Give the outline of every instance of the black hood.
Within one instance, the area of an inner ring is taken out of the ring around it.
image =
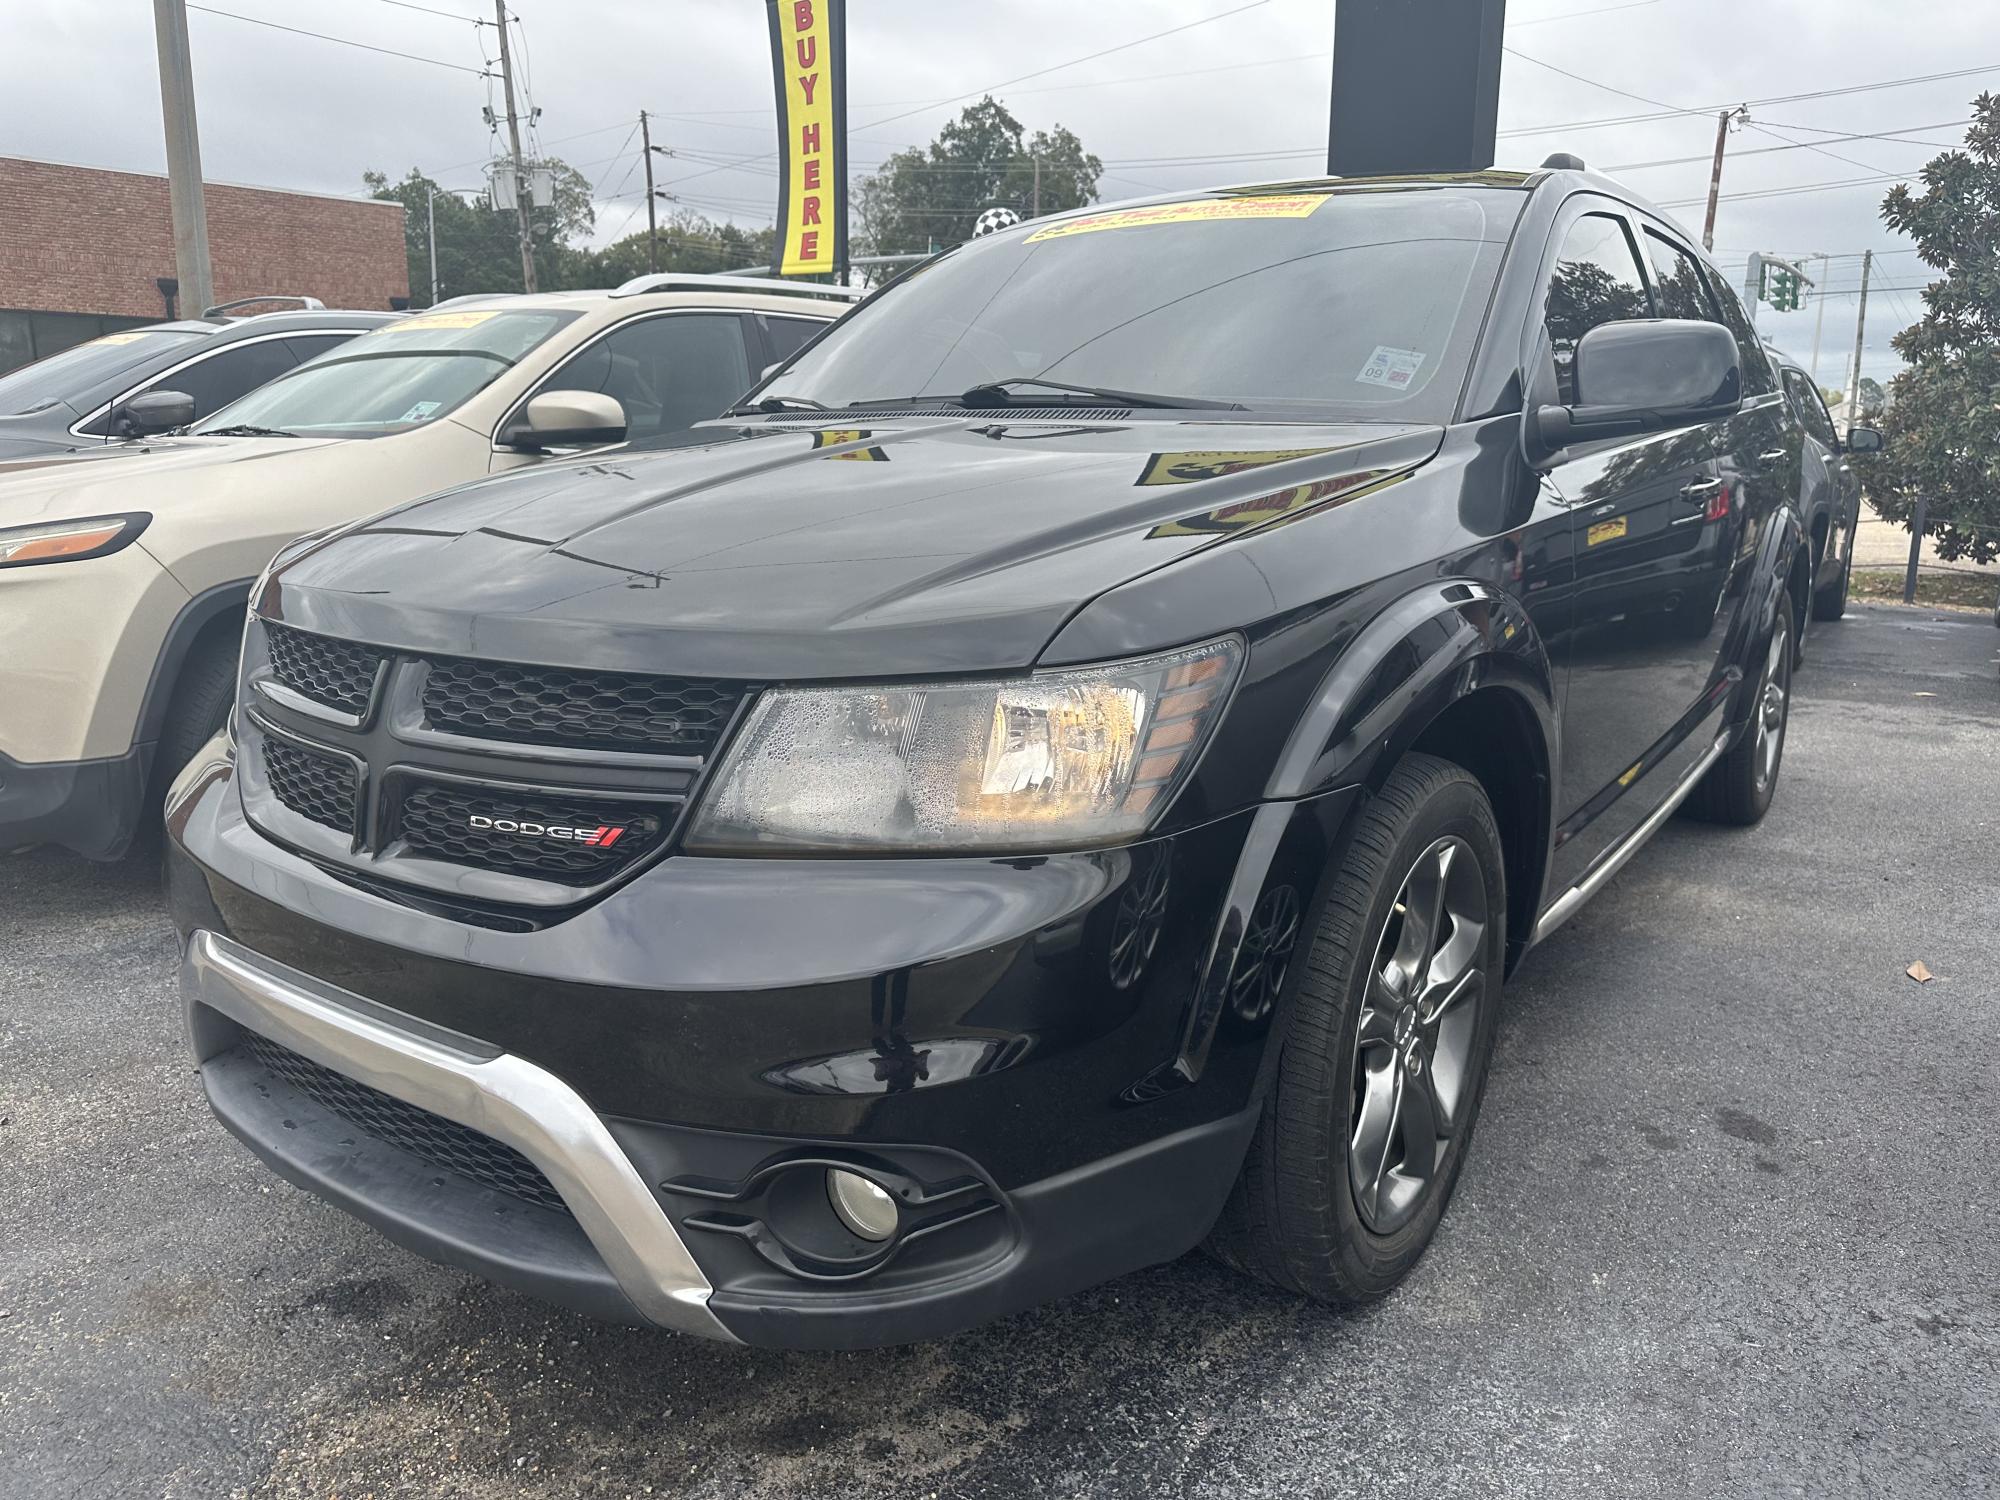
[[[304,547],[284,565],[262,608],[309,629],[408,649],[510,660],[764,679],[1000,670],[1028,666],[1075,610],[1101,592],[1234,536],[1361,495],[1437,452],[1442,429],[1382,424],[1292,425],[1145,420],[1067,425],[1039,413],[1035,418],[908,419],[843,431],[774,423],[709,429],[710,441],[668,452],[630,451],[497,477],[416,502]]]

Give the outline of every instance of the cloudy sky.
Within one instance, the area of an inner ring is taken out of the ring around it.
[[[1840,384],[1853,341],[1861,250],[1879,252],[1863,371],[1883,379],[1897,366],[1888,338],[1917,314],[1926,269],[1878,216],[1885,186],[1960,137],[1972,97],[2000,84],[2000,3],[1945,0],[1903,9],[1874,0],[1510,0],[1499,163],[1529,167],[1559,148],[1610,169],[1698,230],[1718,108],[1748,102],[1753,122],[1731,138],[1715,252],[1734,277],[1750,251],[1827,255],[1820,381]],[[990,89],[1031,128],[1065,124],[1104,160],[1103,198],[1311,173],[1323,159],[1333,5],[1326,0],[849,0],[851,149],[857,168],[928,138],[967,101]],[[494,35],[483,0],[225,0],[189,9],[205,170],[216,181],[355,194],[363,171],[421,168],[446,185],[476,187],[493,143],[481,118]],[[642,224],[635,114],[648,108],[678,159],[661,164],[662,183],[707,215],[768,224],[774,192],[771,95],[763,6],[755,0],[512,0],[543,145],[597,183],[601,239]],[[151,13],[143,0],[0,0],[0,153],[155,172],[164,165]],[[1760,328],[1803,361],[1812,354],[1818,303],[1795,315],[1760,311]]]

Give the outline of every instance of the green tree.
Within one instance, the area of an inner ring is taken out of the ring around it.
[[[711,220],[691,210],[678,209],[660,223],[658,239],[658,269],[663,272],[718,273],[767,266],[771,260],[773,231],[768,227],[750,231],[734,224]],[[648,233],[642,228],[593,253],[595,278],[590,284],[611,287],[649,270]]]
[[[374,198],[402,203],[413,307],[429,305],[430,249],[426,194],[434,191],[440,298],[483,292],[520,292],[522,287],[515,215],[494,211],[485,197],[471,199],[444,190],[415,168],[393,185],[384,173],[370,171],[362,179]],[[533,211],[534,251],[538,288],[552,290],[588,285],[594,272],[588,242],[596,219],[589,180],[564,162],[550,161],[556,181],[552,207]]]
[[[1923,294],[1924,316],[1894,338],[1894,346],[1911,364],[1892,381],[1883,422],[1885,450],[1862,463],[1863,478],[1878,509],[1890,519],[1910,526],[1918,495],[1927,498],[1927,530],[1936,537],[1940,557],[1989,561],[2000,555],[2000,96],[1980,95],[1964,149],[1944,151],[1922,168],[1920,194],[1899,183],[1884,200],[1883,218],[1915,241],[1921,259],[1941,275]]]
[[[1006,204],[1025,216],[1065,211],[1096,201],[1102,164],[1063,126],[1029,135],[1006,107],[989,96],[966,108],[926,147],[897,152],[860,184],[855,200],[855,247],[858,253],[888,254],[922,252],[969,238],[979,212],[995,204]]]

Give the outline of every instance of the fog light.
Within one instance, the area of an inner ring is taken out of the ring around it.
[[[894,1234],[898,1225],[898,1207],[889,1193],[869,1178],[846,1170],[830,1169],[827,1174],[828,1197],[837,1215],[847,1228],[859,1237],[872,1241],[884,1241]]]

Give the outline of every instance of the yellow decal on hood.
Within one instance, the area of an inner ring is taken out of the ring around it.
[[[1140,478],[1135,483],[1138,487],[1191,483],[1225,476],[1293,459],[1313,456],[1332,451],[1330,447],[1280,450],[1192,450],[1151,454]]]
[[[1199,200],[1104,212],[1061,221],[1027,236],[1027,243],[1115,229],[1169,223],[1184,223],[1228,220],[1308,217],[1328,200],[1324,193]]]

